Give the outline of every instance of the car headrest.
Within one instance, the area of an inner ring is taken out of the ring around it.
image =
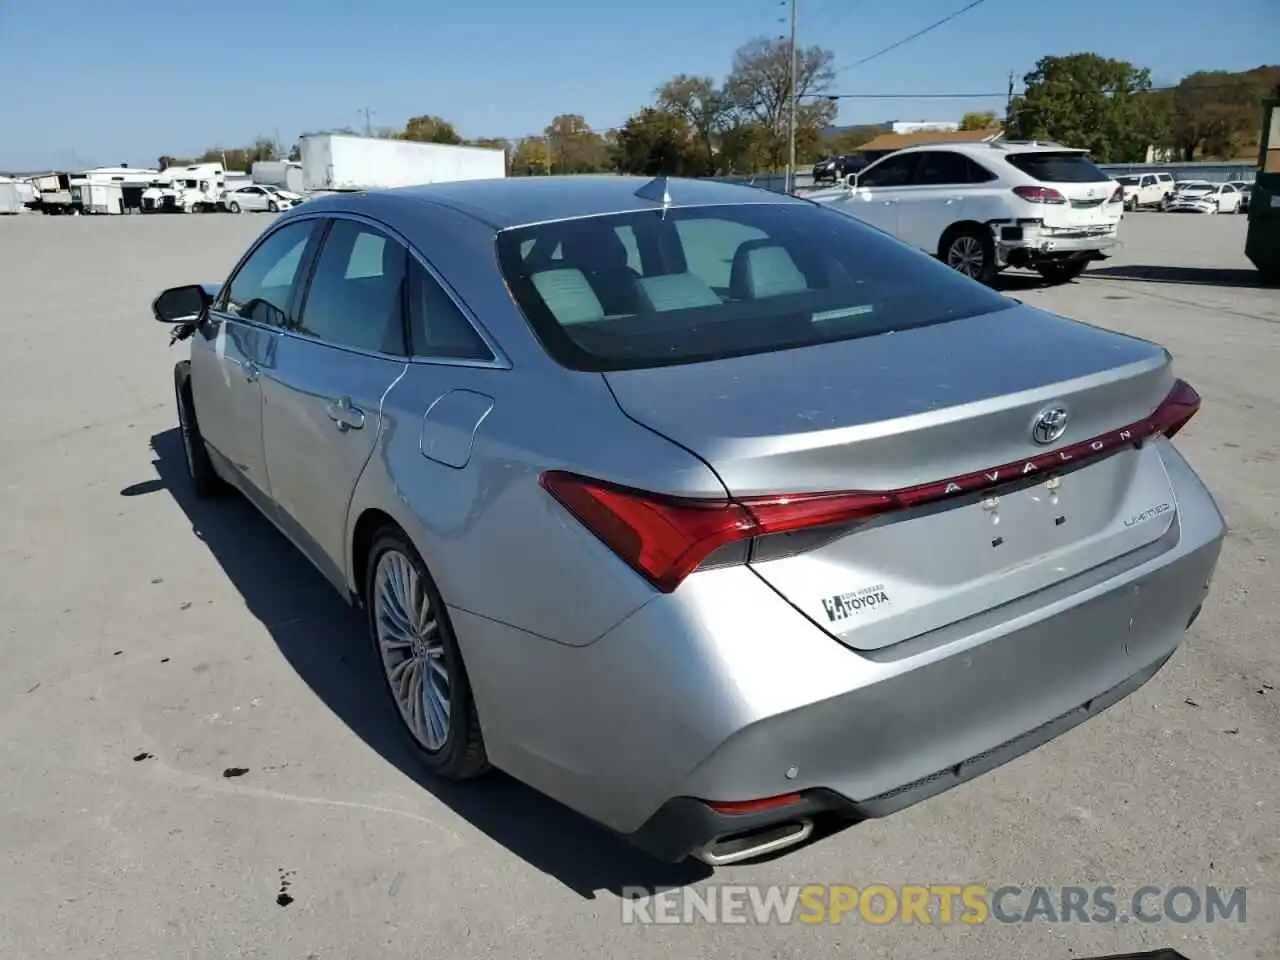
[[[733,257],[730,278],[730,296],[739,300],[757,299],[799,292],[808,289],[808,282],[786,249],[774,241],[766,239],[748,241],[740,245]]]
[[[601,303],[580,269],[569,268],[560,268],[535,272],[531,277],[531,281],[548,308],[562,326],[602,319],[605,314]]]
[[[690,273],[649,276],[638,281],[641,303],[649,309],[658,312],[717,305],[722,301],[700,277]]]

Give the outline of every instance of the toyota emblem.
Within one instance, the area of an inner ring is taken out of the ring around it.
[[[1054,406],[1045,409],[1038,414],[1032,426],[1032,439],[1037,443],[1043,445],[1051,444],[1061,438],[1065,432],[1067,421],[1067,410],[1061,406]]]

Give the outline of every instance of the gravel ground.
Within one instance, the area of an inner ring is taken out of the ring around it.
[[[1165,343],[1206,404],[1178,442],[1215,492],[1232,526],[1210,603],[1169,667],[1132,698],[1053,744],[946,795],[768,864],[720,870],[717,884],[936,884],[1248,887],[1246,923],[905,925],[624,925],[620,893],[625,886],[706,885],[705,871],[654,865],[551,802],[501,776],[461,789],[429,782],[405,755],[375,692],[358,621],[291,547],[244,504],[196,505],[187,496],[176,432],[166,331],[149,320],[148,300],[166,284],[221,278],[266,217],[0,218],[0,317],[4,325],[0,466],[8,507],[1,516],[0,843],[9,853],[0,881],[0,956],[68,960],[109,957],[271,958],[432,957],[807,959],[812,957],[1063,958],[1173,945],[1194,960],[1274,960],[1280,937],[1280,615],[1276,591],[1280,513],[1280,292],[1259,288],[1243,254],[1245,218],[1139,214],[1124,221],[1125,250],[1075,284],[1046,290],[1034,278],[1008,277],[1006,292],[1042,307]]]

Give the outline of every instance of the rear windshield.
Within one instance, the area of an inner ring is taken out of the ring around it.
[[[1115,178],[1118,183],[1128,186],[1135,186],[1139,184],[1139,177],[1133,176],[1120,176]]]
[[[928,325],[1007,309],[1013,302],[851,217],[811,203],[754,203],[656,210],[552,222],[502,231],[498,240],[499,261],[510,291],[548,353],[571,369],[606,371],[686,363],[801,347]]]
[[[1082,183],[1106,181],[1110,178],[1084,154],[1071,152],[1042,152],[1012,154],[1008,158],[1009,162],[1024,173],[1042,182],[1057,183]]]

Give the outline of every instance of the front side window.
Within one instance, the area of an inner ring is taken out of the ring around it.
[[[1011,307],[1013,302],[848,216],[815,204],[756,203],[648,211],[558,221],[501,231],[498,242],[500,266],[512,295],[544,347],[559,363],[577,370],[615,370],[683,363],[782,350],[884,333],[993,312]],[[640,253],[638,267],[620,237],[620,228],[630,228]]]
[[[911,182],[920,154],[912,153],[888,157],[875,165],[866,169],[859,175],[857,183],[858,187],[890,187],[903,186]]]
[[[284,326],[290,321],[289,312],[301,262],[315,227],[315,221],[301,221],[288,224],[275,231],[257,247],[229,282],[218,309],[243,319],[275,326]]]
[[[296,328],[298,332],[338,346],[396,355],[406,354],[404,313],[406,272],[408,255],[405,247],[374,228],[353,221],[335,220],[324,241]]]

